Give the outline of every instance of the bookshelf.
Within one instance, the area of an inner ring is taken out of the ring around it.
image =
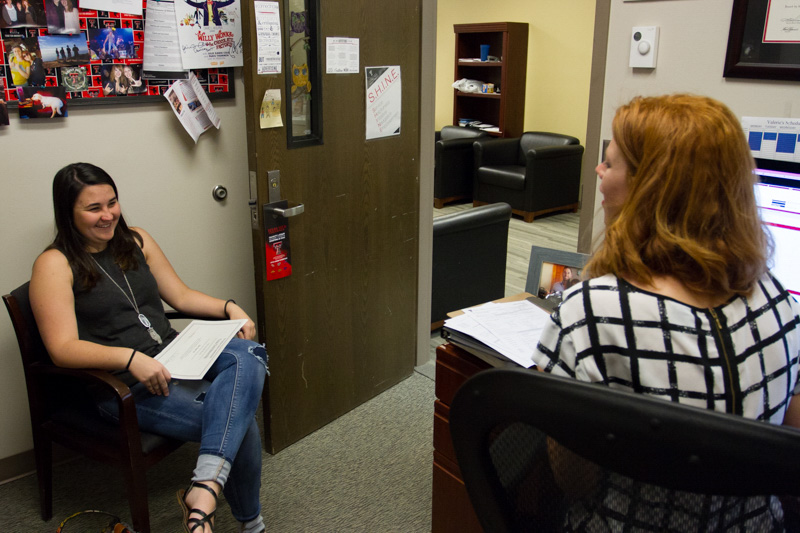
[[[494,94],[462,92],[454,88],[454,102],[453,125],[459,125],[459,119],[470,119],[497,126],[500,130],[489,134],[498,137],[520,137],[523,131],[527,65],[528,23],[498,22],[494,23],[454,24],[455,40],[455,81],[465,78],[493,84],[500,91]],[[479,61],[481,44],[489,44],[489,55],[497,57],[497,61]]]

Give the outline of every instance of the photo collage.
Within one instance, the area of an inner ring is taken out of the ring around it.
[[[145,79],[142,70],[143,59],[145,14],[141,16],[77,8],[78,0],[0,0],[0,125],[8,125],[7,102],[17,102],[21,118],[62,118],[67,116],[69,104],[90,103],[87,99],[115,97],[159,96],[165,93],[174,80],[162,79]],[[200,84],[210,94],[231,92],[229,69],[194,70]]]

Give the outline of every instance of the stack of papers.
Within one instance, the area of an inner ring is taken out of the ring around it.
[[[488,303],[479,307],[465,309],[464,314],[445,320],[443,333],[456,345],[465,345],[473,354],[477,351],[511,361],[525,368],[533,366],[532,356],[544,328],[550,320],[548,312],[526,300],[506,303]]]

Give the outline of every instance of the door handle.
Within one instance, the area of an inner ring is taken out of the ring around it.
[[[282,207],[274,206],[269,204],[264,206],[265,213],[270,213],[276,216],[287,218],[298,215],[304,212],[304,204],[300,203],[301,204],[291,204],[286,207]]]

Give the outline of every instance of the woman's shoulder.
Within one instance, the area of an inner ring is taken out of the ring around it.
[[[154,242],[153,237],[146,231],[143,228],[131,226],[129,229],[134,239],[139,247],[144,250],[147,242]]]
[[[54,247],[50,247],[41,253],[34,262],[34,268],[38,266],[43,267],[52,268],[69,267],[69,262],[65,254],[60,250]]]
[[[611,305],[618,305],[619,299],[619,278],[612,274],[608,274],[582,281],[572,286],[564,292],[563,299],[558,309],[558,315],[561,320],[568,322],[582,321],[587,313],[586,304],[587,300],[591,302],[590,306],[593,313],[599,312],[604,313],[607,307]]]
[[[54,279],[60,278],[68,280],[72,284],[73,273],[68,259],[62,251],[53,247],[47,249],[38,256],[34,263],[32,271],[32,281],[45,278]]]

